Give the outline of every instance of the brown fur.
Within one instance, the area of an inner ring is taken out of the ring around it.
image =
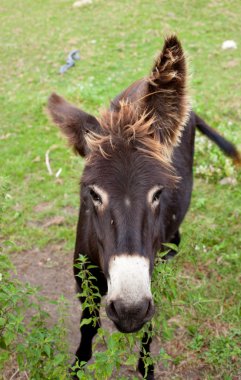
[[[158,130],[155,123],[155,117],[149,115],[148,111],[140,112],[134,104],[122,101],[119,103],[119,111],[115,112],[108,110],[103,111],[99,119],[99,121],[101,128],[101,132],[97,133],[91,132],[86,135],[86,142],[91,152],[99,150],[103,156],[108,157],[104,150],[103,146],[107,144],[111,145],[112,149],[115,149],[115,142],[116,138],[120,138],[127,144],[131,144],[139,151],[155,159],[171,170],[170,158],[167,151],[166,147],[160,142]]]

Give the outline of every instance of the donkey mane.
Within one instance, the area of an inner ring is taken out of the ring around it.
[[[143,154],[152,158],[160,162],[175,181],[179,179],[174,175],[175,171],[172,165],[168,146],[160,142],[160,133],[158,124],[156,122],[156,117],[153,112],[146,109],[142,111],[136,102],[132,103],[122,99],[118,104],[118,110],[111,110],[107,109],[102,111],[98,120],[100,125],[101,131],[97,133],[92,131],[85,134],[85,137],[88,147],[92,153],[99,153],[104,157],[108,159],[109,155],[106,151],[107,146],[113,150],[118,149],[118,144],[121,139],[123,143],[131,146]]]

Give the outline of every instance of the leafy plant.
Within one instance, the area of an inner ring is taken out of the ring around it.
[[[15,357],[20,371],[27,371],[31,379],[40,380],[44,379],[55,380],[62,380],[68,378],[67,368],[69,359],[66,341],[66,331],[64,319],[66,306],[63,299],[56,303],[59,309],[59,315],[61,315],[57,324],[49,328],[49,315],[44,310],[44,304],[49,301],[38,295],[39,289],[30,286],[22,283],[12,276],[13,266],[7,257],[2,252],[0,255],[0,272],[1,276],[0,287],[0,370],[3,370],[10,358]],[[30,319],[26,319],[26,314],[31,315]]]
[[[157,329],[159,330],[162,319],[158,319],[158,313],[156,313],[156,318],[153,323],[154,328],[150,329],[149,323],[141,329],[138,333],[128,334],[123,334],[119,332],[110,333],[109,331],[101,327],[98,331],[94,344],[93,355],[94,363],[85,366],[86,363],[77,363],[72,369],[76,372],[79,379],[91,380],[92,379],[101,379],[106,380],[114,376],[119,379],[121,366],[129,366],[135,369],[139,358],[140,342],[144,332],[149,336],[155,335]],[[82,305],[82,310],[88,307],[93,314],[93,317],[82,321],[82,325],[91,323],[96,324],[97,320],[95,315],[96,305],[96,301],[99,302],[100,295],[96,286],[94,285],[95,279],[90,270],[95,267],[88,260],[86,256],[80,255],[78,261],[75,265],[79,270],[78,276],[82,281],[82,290],[78,295],[80,298],[85,297],[89,297]],[[159,261],[154,270],[153,283],[153,292],[155,301],[158,302],[163,295],[170,300],[175,292],[175,288],[172,280],[172,272],[163,262],[161,256],[156,260]],[[162,349],[158,355],[150,357],[148,352],[144,357],[144,361],[146,369],[149,364],[158,362],[162,359],[163,363],[171,358]],[[103,349],[100,351],[100,346]]]

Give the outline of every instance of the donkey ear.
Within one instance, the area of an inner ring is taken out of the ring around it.
[[[89,152],[89,150],[86,143],[85,136],[88,132],[96,132],[100,130],[100,126],[96,118],[89,114],[79,109],[66,101],[61,97],[54,93],[52,93],[48,100],[47,108],[50,115],[54,122],[59,126],[61,130],[66,136],[69,142],[70,146],[72,146],[75,152],[80,154],[82,156],[86,156]]]
[[[145,104],[151,115],[155,116],[157,126],[159,131],[161,143],[165,145],[170,154],[173,147],[178,143],[184,126],[187,120],[189,113],[189,103],[187,95],[187,76],[186,63],[183,51],[181,45],[176,36],[170,36],[165,41],[163,49],[156,61],[147,84],[147,94]]]

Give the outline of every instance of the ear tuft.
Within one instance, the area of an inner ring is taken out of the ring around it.
[[[50,96],[48,100],[48,103],[49,105],[54,104],[61,103],[63,100],[64,99],[60,97],[60,96],[53,92]]]
[[[52,93],[48,100],[47,108],[50,115],[55,124],[59,126],[61,130],[67,138],[70,146],[72,146],[75,152],[80,154],[82,156],[86,156],[89,152],[86,142],[85,138],[85,134],[91,131],[96,132],[100,127],[98,122],[96,118],[71,104],[66,101],[61,97],[55,93]]]
[[[183,82],[183,85],[185,85],[186,69],[186,64],[184,55],[181,44],[175,35],[166,38],[162,51],[156,61],[150,77],[150,80],[154,86],[162,85],[163,86],[167,83],[173,82],[173,86],[177,82]]]
[[[48,112],[51,117],[56,124],[61,125],[64,123],[64,113],[65,115],[64,108],[68,105],[69,105],[64,99],[55,93],[52,93],[49,98],[47,106]]]

